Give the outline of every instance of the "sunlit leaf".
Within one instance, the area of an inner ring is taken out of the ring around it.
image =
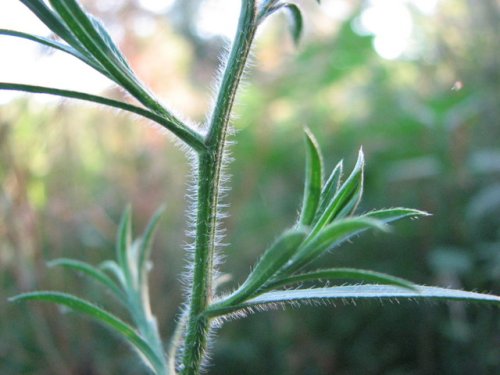
[[[287,263],[306,236],[306,232],[299,229],[293,229],[286,232],[278,238],[275,242],[262,256],[244,283],[223,303],[236,303],[244,300],[259,290],[281,267]]]
[[[414,289],[414,284],[411,282],[404,279],[383,273],[367,270],[351,268],[329,268],[290,276],[277,279],[266,287],[267,290],[277,289],[279,287],[314,281],[327,281],[345,279],[355,280],[365,282],[398,286],[411,289]]]
[[[303,203],[299,221],[302,225],[310,225],[314,218],[318,205],[320,197],[323,177],[322,168],[322,158],[318,144],[312,133],[306,129],[305,134],[306,147],[307,153],[306,162],[305,183]]]
[[[207,313],[211,316],[218,316],[252,308],[259,307],[258,311],[265,308],[267,306],[272,307],[281,304],[294,303],[294,304],[302,302],[307,303],[323,302],[327,301],[334,302],[355,302],[361,300],[391,301],[398,300],[408,300],[415,301],[422,300],[480,302],[500,306],[500,297],[494,295],[450,289],[417,285],[413,285],[413,289],[404,288],[390,285],[348,285],[342,286],[307,289],[300,289],[268,292],[260,295],[235,306],[221,306],[213,305]]]
[[[122,302],[125,298],[124,294],[123,292],[113,279],[112,279],[100,269],[93,266],[85,262],[73,259],[60,258],[48,262],[48,266],[53,267],[58,266],[71,269],[80,272],[98,282],[102,285],[108,287]]]
[[[39,292],[33,292],[17,295],[8,300],[12,302],[27,301],[34,301],[36,300],[55,303],[66,307],[73,311],[87,315],[116,332],[144,356],[148,360],[148,364],[153,368],[157,368],[161,367],[161,362],[149,345],[133,328],[114,315],[91,303],[75,296],[60,292],[44,291]]]

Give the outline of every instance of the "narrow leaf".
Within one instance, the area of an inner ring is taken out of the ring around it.
[[[336,193],[325,209],[321,214],[314,226],[312,233],[315,234],[319,232],[323,227],[337,218],[341,218],[353,212],[356,208],[362,196],[363,186],[364,155],[362,149],[360,149],[355,167],[349,176]]]
[[[426,212],[414,209],[403,208],[399,207],[400,208],[395,208],[378,210],[369,212],[363,215],[363,217],[367,217],[383,221],[384,223],[388,223],[408,217],[414,218],[418,218],[422,216],[429,216],[430,214]]]
[[[103,97],[76,91],[58,89],[49,87],[29,85],[12,83],[0,82],[0,90],[9,90],[52,95],[91,102],[116,108],[130,112],[144,117],[154,121],[167,129],[176,135],[187,144],[198,150],[204,150],[206,147],[203,142],[202,136],[194,130],[182,124],[175,123],[166,118],[148,110],[123,102]]]
[[[125,60],[112,41],[109,35],[102,25],[84,11],[77,1],[73,0],[50,0],[50,3],[79,41],[88,51],[109,73],[114,79],[118,83],[143,104],[147,107],[163,115],[173,121],[180,122],[162,107],[149,93],[142,85],[136,76],[132,72]]]
[[[299,42],[303,31],[303,18],[302,13],[300,9],[296,4],[290,3],[286,3],[282,5],[288,12],[290,16],[290,20],[291,24],[290,26],[293,39],[296,46]]]
[[[343,169],[343,161],[341,160],[335,167],[332,171],[326,182],[323,187],[321,192],[318,207],[313,223],[315,224],[326,210],[331,201],[332,201],[335,194],[339,190]]]
[[[107,271],[113,275],[123,288],[127,287],[125,276],[122,270],[116,262],[111,260],[109,260],[102,262],[99,266],[100,270]]]
[[[383,222],[375,219],[358,217],[350,218],[336,220],[327,226],[318,234],[305,241],[289,262],[289,266],[282,271],[287,275],[300,269],[326,252],[338,246],[345,241],[366,230],[371,229],[386,230],[387,228]]]
[[[10,298],[9,301],[13,302],[37,300],[55,303],[66,307],[74,311],[90,316],[100,323],[110,328],[117,333],[129,343],[145,357],[152,368],[157,368],[161,367],[161,362],[149,345],[132,327],[117,317],[90,302],[69,294],[59,292],[45,291],[21,294]]]
[[[101,65],[91,57],[85,55],[76,49],[70,46],[51,39],[27,33],[16,31],[14,30],[0,29],[0,35],[3,35],[15,37],[32,41],[51,48],[64,52],[77,58],[109,78],[113,79],[107,72],[107,71],[103,69]]]
[[[85,262],[77,260],[72,259],[60,258],[48,262],[48,267],[53,267],[58,266],[68,268],[80,272],[98,282],[102,285],[110,289],[120,301],[124,301],[125,297],[123,292],[113,279],[112,279],[101,270]]]
[[[31,10],[53,33],[60,37],[74,47],[82,52],[83,47],[80,44],[75,38],[71,31],[64,23],[57,14],[56,14],[45,4],[43,0],[20,0],[23,4]]]
[[[303,231],[298,229],[293,229],[286,232],[276,240],[274,244],[266,251],[257,263],[248,277],[238,290],[237,290],[222,303],[234,304],[242,301],[254,294],[283,266],[288,262],[307,234]]]
[[[312,133],[306,128],[305,133],[306,148],[307,152],[306,161],[305,182],[303,204],[300,216],[299,222],[303,225],[307,226],[311,224],[316,213],[320,197],[323,179],[322,164],[322,158],[318,144]]]
[[[334,303],[337,301],[344,302],[354,302],[360,300],[369,300],[371,299],[379,301],[389,300],[389,301],[402,299],[414,301],[420,300],[453,301],[478,302],[491,304],[500,307],[500,296],[473,292],[436,287],[432,287],[419,285],[413,285],[413,290],[390,285],[347,285],[333,287],[276,291],[265,293],[258,296],[236,306],[219,306],[214,305],[207,311],[210,316],[219,316],[245,310],[256,307],[260,310],[266,307],[272,307],[278,304],[295,303],[299,302],[310,303],[330,301]]]
[[[284,286],[307,282],[323,280],[329,280],[349,279],[372,283],[391,285],[403,287],[408,289],[415,290],[414,284],[411,282],[404,279],[383,273],[367,270],[351,268],[329,268],[281,278],[274,281],[270,284],[266,286],[266,290],[272,290]]]
[[[138,273],[139,285],[141,286],[145,283],[147,272],[147,263],[149,259],[152,247],[152,243],[155,232],[158,226],[159,220],[164,211],[164,207],[160,207],[154,214],[147,226],[142,236],[139,248],[138,259]]]
[[[123,272],[128,285],[132,285],[132,277],[131,270],[129,262],[129,257],[128,253],[131,246],[132,239],[131,228],[131,209],[129,205],[122,215],[117,234],[116,243],[116,254],[119,266]]]

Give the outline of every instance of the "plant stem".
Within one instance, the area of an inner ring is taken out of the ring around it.
[[[199,375],[201,365],[207,349],[207,342],[210,331],[210,320],[205,314],[213,296],[214,256],[216,245],[217,215],[221,186],[221,171],[223,164],[224,151],[229,121],[236,94],[250,50],[256,27],[256,11],[255,0],[243,0],[236,37],[233,43],[218,93],[216,103],[210,120],[208,132],[205,141],[208,150],[198,153],[198,182],[195,231],[194,262],[194,267],[183,355],[182,375]]]

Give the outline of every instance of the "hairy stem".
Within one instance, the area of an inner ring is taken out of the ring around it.
[[[214,258],[216,243],[217,215],[221,182],[221,171],[229,121],[236,94],[250,50],[256,27],[256,11],[255,0],[243,0],[237,32],[223,75],[216,102],[210,121],[205,143],[207,147],[206,151],[198,152],[198,182],[195,231],[194,267],[182,364],[182,375],[194,375],[198,374],[207,349],[207,342],[210,331],[210,321],[205,312],[210,304],[213,296]]]

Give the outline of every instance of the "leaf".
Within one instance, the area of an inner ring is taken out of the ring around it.
[[[128,286],[132,285],[132,276],[130,264],[129,259],[129,250],[131,246],[132,239],[131,228],[131,209],[129,205],[122,215],[118,230],[116,241],[116,253],[118,264],[124,275]]]
[[[368,229],[373,229],[386,230],[387,226],[381,221],[369,218],[358,217],[350,218],[336,220],[327,226],[318,234],[305,241],[289,262],[289,266],[284,269],[282,273],[289,274],[298,270],[328,251],[339,245],[343,242]]]
[[[268,250],[266,250],[244,283],[233,293],[220,303],[227,304],[232,304],[240,302],[246,299],[258,291],[281,267],[287,263],[306,236],[306,232],[299,229],[291,229],[282,234]]]
[[[56,14],[45,4],[43,0],[20,0],[23,4],[31,10],[53,33],[60,37],[67,42],[76,49],[81,52],[85,50],[83,46],[79,43],[70,30],[64,23],[57,14]]]
[[[77,39],[85,48],[105,69],[113,78],[113,80],[123,87],[144,104],[149,107],[151,103],[146,98],[147,94],[129,68],[128,64],[124,63],[125,59],[121,53],[117,54],[118,50],[112,41],[109,35],[102,25],[97,26],[97,21],[92,17],[87,14],[75,0],[49,0],[52,6],[64,22],[68,29],[70,29]]]
[[[322,212],[313,227],[312,234],[318,233],[323,227],[337,218],[341,218],[353,212],[361,199],[363,190],[363,181],[364,155],[362,149],[359,149],[357,162],[350,175],[338,190],[332,199],[328,204],[324,212]]]
[[[336,301],[345,302],[354,302],[360,300],[369,300],[371,299],[380,301],[387,300],[405,299],[414,301],[421,300],[454,301],[476,302],[487,303],[500,306],[500,297],[494,295],[450,289],[417,285],[413,285],[414,290],[390,285],[348,285],[342,286],[319,288],[290,290],[267,292],[238,305],[234,306],[223,306],[219,307],[215,305],[208,309],[208,314],[213,317],[243,311],[257,307],[259,311],[266,307],[272,307],[278,304],[289,303],[307,303],[324,302],[329,301],[335,303]]]
[[[33,292],[21,294],[13,297],[8,300],[11,302],[30,301],[37,300],[55,303],[67,307],[72,310],[91,317],[100,323],[106,326],[123,338],[144,356],[151,367],[155,369],[161,367],[161,361],[145,340],[129,325],[117,317],[95,305],[90,302],[69,294],[59,292],[45,291]]]
[[[107,275],[99,269],[85,262],[73,259],[60,258],[48,262],[48,266],[51,267],[59,266],[71,269],[82,273],[110,289],[120,301],[125,301],[126,298],[123,292],[117,284]]]
[[[430,214],[424,211],[413,209],[398,207],[399,208],[384,209],[372,211],[361,216],[375,219],[385,222],[383,223],[388,223],[408,217],[414,218],[418,218],[421,216],[430,216]]]
[[[290,3],[286,3],[281,6],[287,10],[288,10],[291,20],[290,19],[291,25],[291,31],[294,42],[296,45],[299,43],[303,30],[303,18],[302,13],[300,9],[296,4]]]
[[[97,70],[104,75],[111,79],[108,74],[102,67],[102,66],[93,59],[83,54],[76,49],[63,43],[47,38],[27,33],[11,30],[4,29],[0,29],[0,35],[12,36],[15,37],[32,41],[61,51],[71,55],[79,59],[92,67]]]
[[[141,286],[145,283],[147,272],[147,263],[149,259],[152,247],[152,243],[154,235],[158,225],[159,220],[164,211],[164,207],[160,207],[154,214],[147,226],[142,236],[140,244],[138,251],[138,275],[139,285]]]
[[[306,148],[307,152],[305,182],[303,204],[300,216],[299,222],[303,225],[307,226],[311,224],[314,218],[319,202],[321,192],[323,176],[322,158],[318,144],[312,133],[307,128],[305,131]]]
[[[99,266],[99,268],[105,271],[108,271],[115,276],[115,277],[123,288],[126,288],[127,286],[124,274],[122,270],[116,262],[111,260],[109,260],[102,262]]]
[[[324,185],[321,192],[318,206],[315,217],[313,223],[316,223],[319,219],[322,213],[324,213],[329,203],[332,201],[335,194],[339,190],[342,175],[343,167],[343,161],[341,160],[335,167],[332,171],[328,179]]]
[[[274,281],[269,285],[267,285],[266,290],[278,289],[278,287],[312,281],[348,279],[356,280],[366,282],[390,285],[398,286],[409,289],[415,290],[414,284],[411,282],[404,279],[383,273],[367,270],[351,268],[329,268],[281,278]]]
[[[139,115],[154,121],[176,135],[187,144],[198,150],[202,150],[206,149],[201,134],[181,123],[177,123],[146,109],[123,102],[103,97],[76,91],[58,89],[49,87],[20,84],[12,83],[0,82],[0,90],[8,90],[53,95],[74,99],[92,102],[99,104],[105,105],[123,110]]]

